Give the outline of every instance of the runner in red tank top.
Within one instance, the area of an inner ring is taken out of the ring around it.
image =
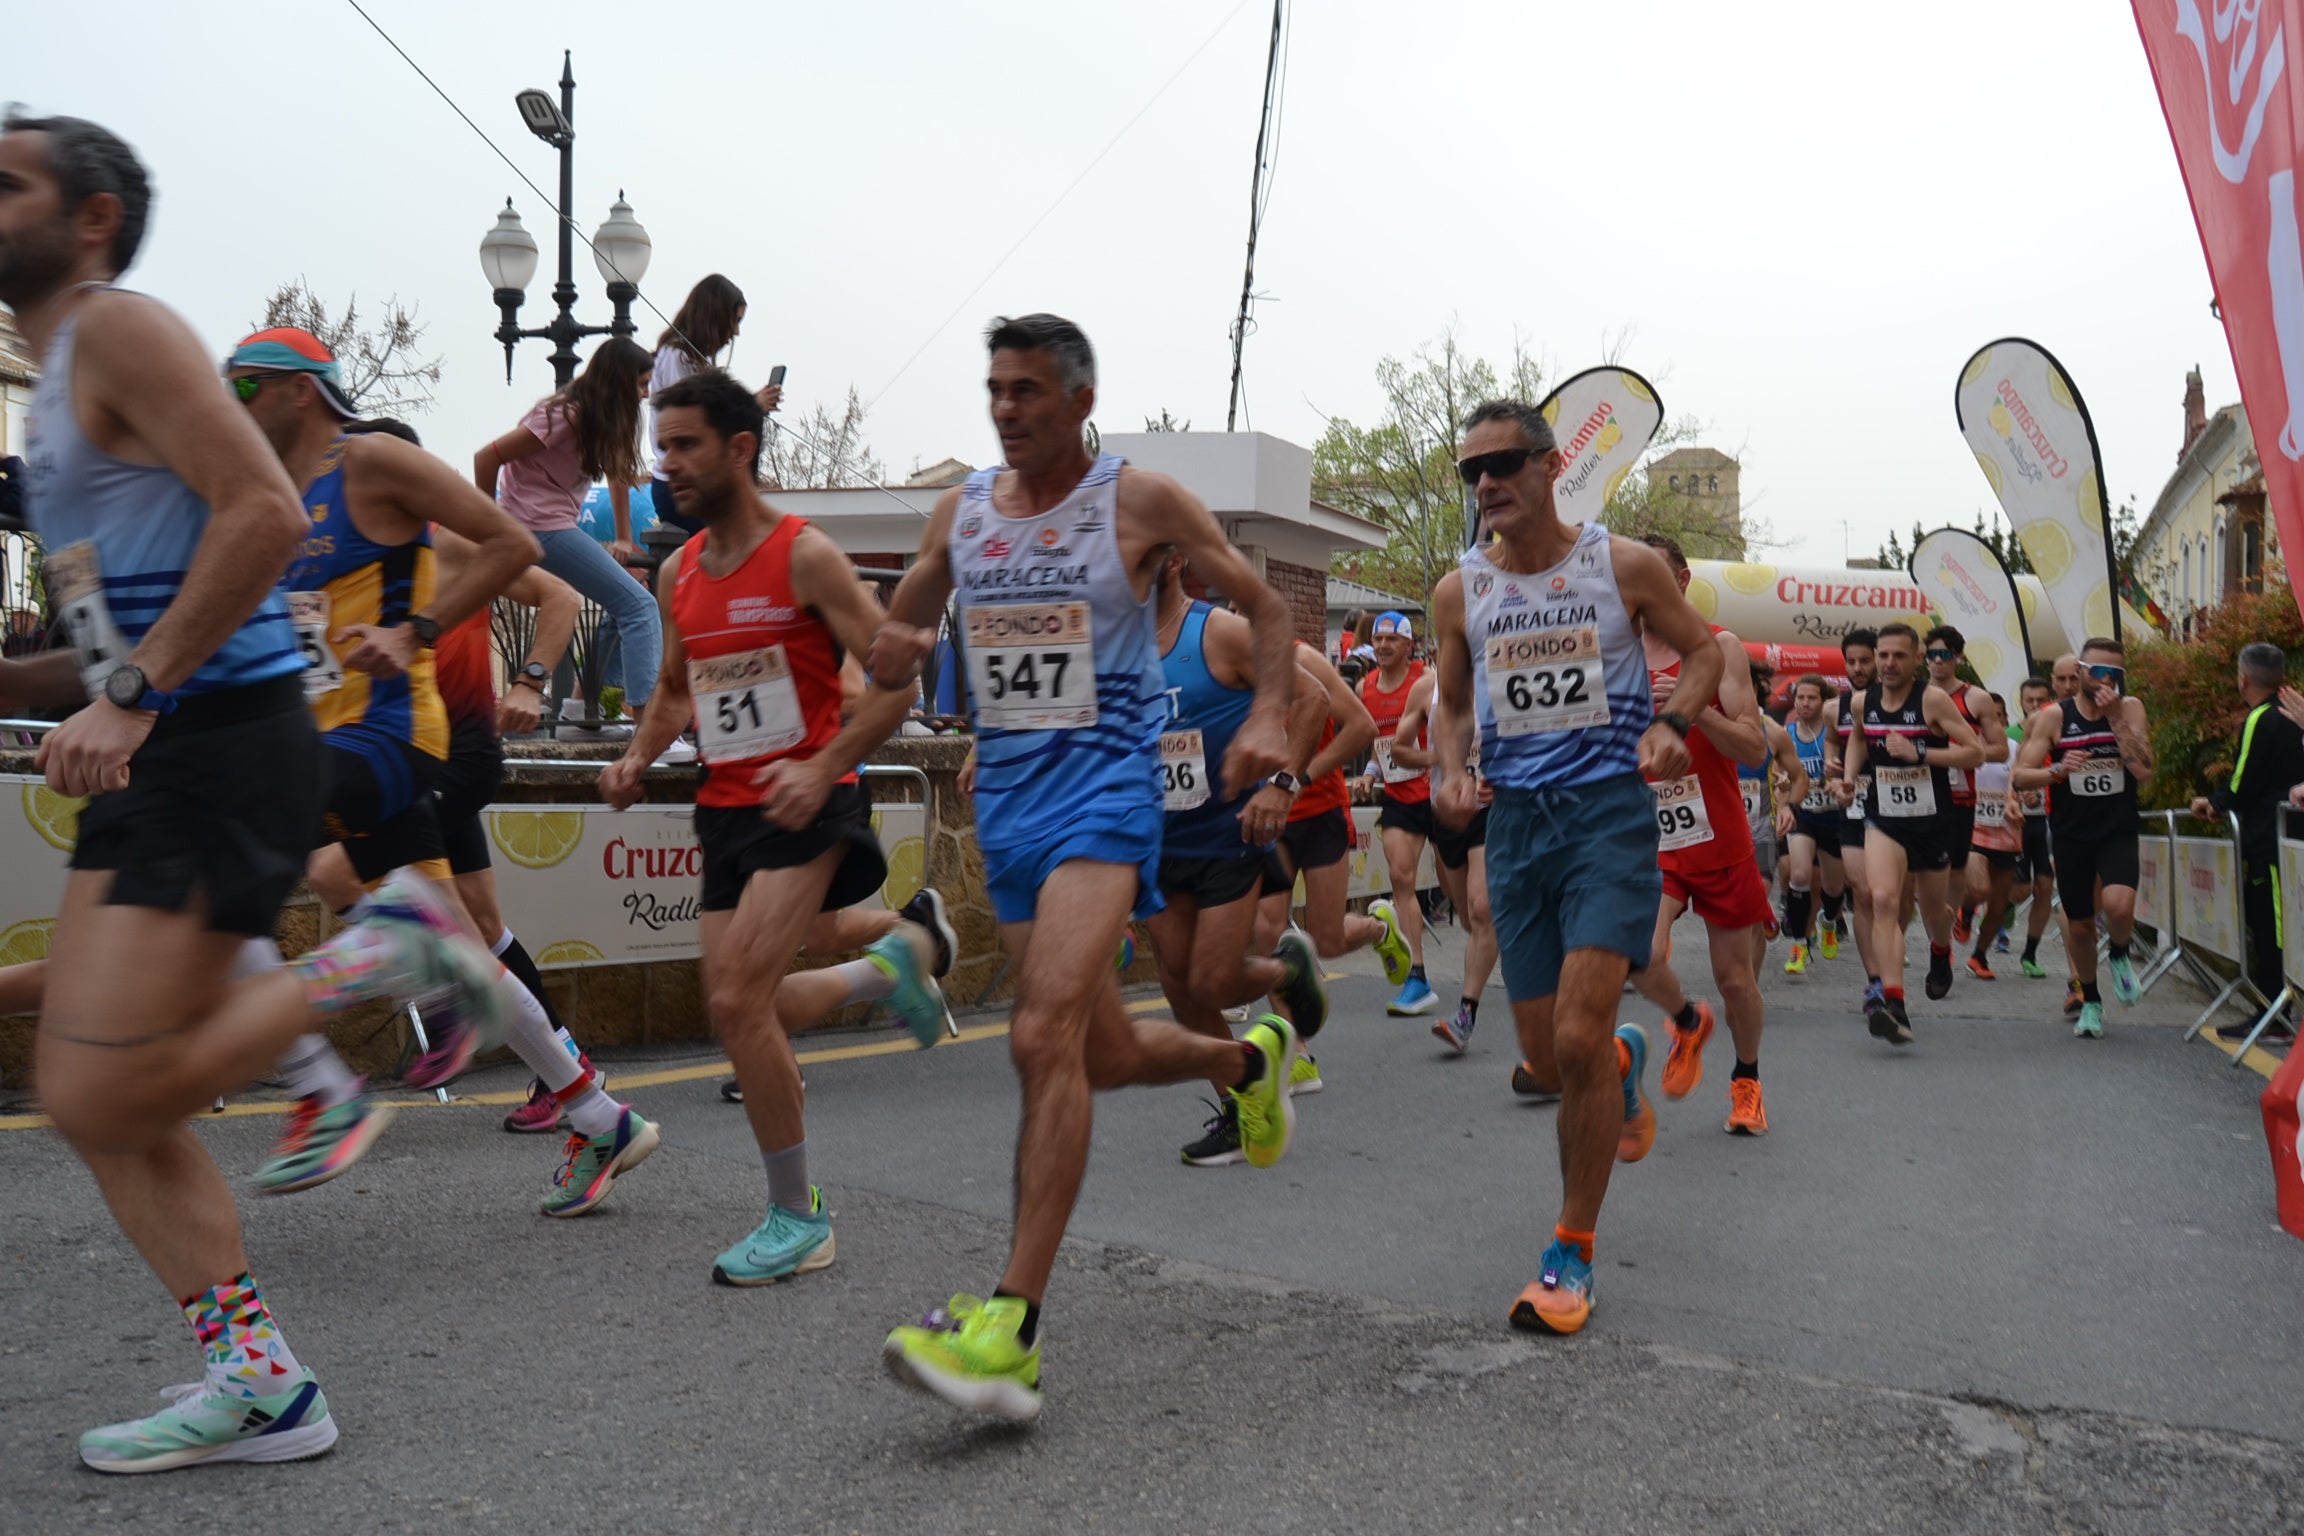
[[[1706,924],[1712,972],[1736,1049],[1726,1130],[1756,1136],[1768,1130],[1757,1065],[1765,1014],[1757,980],[1753,930],[1769,922],[1771,905],[1754,860],[1754,846],[1737,779],[1737,764],[1760,766],[1770,755],[1761,713],[1752,685],[1749,659],[1738,636],[1714,624],[1714,642],[1722,653],[1724,669],[1716,703],[1701,713],[1687,738],[1692,771],[1678,780],[1651,784],[1656,797],[1664,887],[1652,953],[1659,958],[1632,978],[1642,995],[1668,1015],[1673,1038],[1660,1079],[1667,1097],[1679,1099],[1696,1089],[1703,1077],[1702,1048],[1716,1025],[1710,1005],[1689,1001],[1669,961],[1671,928],[1690,906]],[[1652,635],[1645,638],[1651,675],[1660,699],[1675,684],[1681,659]],[[1676,541],[1654,535],[1646,540],[1664,556],[1685,592],[1691,573]]]
[[[752,393],[715,368],[691,376],[655,396],[660,470],[684,512],[705,527],[658,572],[664,659],[658,692],[625,755],[600,776],[601,797],[621,810],[640,798],[643,774],[694,716],[706,776],[694,815],[702,866],[700,935],[709,1016],[733,1063],[770,1181],[767,1220],[719,1256],[712,1273],[723,1284],[758,1285],[827,1267],[835,1256],[829,1217],[808,1177],[800,1074],[778,1010],[777,990],[819,914],[869,898],[887,875],[856,767],[904,718],[909,692],[872,687],[842,725],[838,653],[867,651],[883,615],[845,556],[825,533],[768,505],[756,488],[763,413]],[[943,1007],[930,976],[935,950],[926,930],[906,922],[844,968],[850,1002],[887,998],[924,1048],[942,1032]]]
[[[1379,665],[1361,680],[1360,695],[1378,731],[1365,781],[1380,792],[1377,825],[1385,854],[1393,908],[1408,934],[1411,970],[1385,1011],[1392,1016],[1412,1016],[1431,1011],[1437,999],[1424,971],[1424,927],[1418,894],[1419,863],[1434,830],[1428,770],[1394,760],[1394,739],[1411,691],[1426,669],[1414,657],[1414,637],[1410,619],[1403,613],[1388,610],[1374,621],[1370,637]],[[1428,743],[1419,737],[1407,742],[1412,750],[1428,751]]]

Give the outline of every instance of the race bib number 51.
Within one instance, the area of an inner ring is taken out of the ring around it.
[[[968,672],[979,726],[1007,730],[1075,729],[1094,725],[1098,718],[1090,609],[1086,602],[973,606],[965,610]]]
[[[689,659],[688,668],[697,724],[699,755],[708,763],[734,763],[791,749],[806,740],[806,725],[783,646],[779,645],[725,656]]]
[[[1490,702],[1499,735],[1506,737],[1578,729],[1607,724],[1611,718],[1599,639],[1596,625],[1492,636],[1487,642],[1484,660]]]

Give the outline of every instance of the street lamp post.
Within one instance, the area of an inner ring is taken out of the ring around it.
[[[559,153],[558,264],[553,296],[558,311],[548,326],[525,329],[517,324],[517,313],[536,270],[537,248],[509,200],[480,246],[480,259],[503,320],[494,335],[505,347],[508,384],[511,379],[514,350],[520,339],[550,339],[556,387],[568,385],[580,360],[574,345],[582,338],[600,335],[632,336],[636,329],[630,311],[653,250],[650,239],[621,193],[593,240],[594,257],[613,307],[613,320],[606,326],[580,324],[572,311],[577,297],[573,268],[573,81],[571,56],[565,52],[558,102],[545,90],[524,90],[515,98],[524,122],[535,135],[554,147]]]

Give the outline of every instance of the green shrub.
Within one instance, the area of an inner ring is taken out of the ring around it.
[[[2191,639],[2129,644],[2128,689],[2146,704],[2157,771],[2141,797],[2147,809],[2179,808],[2229,775],[2238,730],[2247,712],[2236,686],[2237,654],[2243,646],[2260,640],[2276,644],[2288,655],[2290,680],[2304,686],[2304,617],[2285,584],[2265,595],[2238,594],[2208,612]]]

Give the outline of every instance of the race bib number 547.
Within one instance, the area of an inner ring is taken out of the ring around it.
[[[1489,637],[1484,658],[1490,703],[1499,735],[1507,737],[1605,725],[1611,719],[1599,638],[1595,625]]]
[[[1095,664],[1089,607],[1084,601],[971,607],[965,610],[968,673],[979,726],[1008,730],[1077,729],[1097,723]]]

